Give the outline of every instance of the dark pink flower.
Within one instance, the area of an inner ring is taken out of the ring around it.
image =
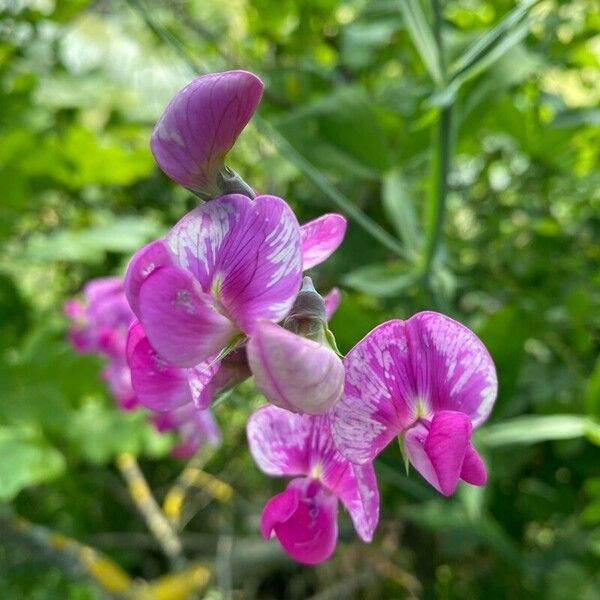
[[[314,416],[295,414],[270,405],[256,411],[247,422],[247,432],[251,454],[259,468],[268,475],[298,477],[291,481],[286,490],[269,500],[263,510],[261,521],[261,533],[267,539],[275,535],[287,553],[300,562],[314,564],[324,561],[333,553],[337,540],[337,505],[339,499],[349,512],[358,535],[366,542],[371,541],[379,516],[379,495],[374,470],[371,464],[354,465],[340,455],[333,444],[327,416]]]
[[[141,323],[135,321],[130,330],[127,345],[127,358],[134,390],[142,405],[154,411],[170,411],[187,404],[192,404],[199,410],[205,410],[219,392],[229,389],[250,375],[244,349],[235,350],[219,362],[211,358],[191,368],[178,368],[169,364],[154,350],[144,332]]]
[[[126,291],[131,307],[136,313],[153,347],[172,365],[189,368],[209,359],[243,335],[251,335],[259,320],[279,321],[288,313],[299,287],[301,276],[300,230],[293,212],[283,200],[270,196],[260,196],[253,200],[241,195],[231,194],[202,205],[189,213],[169,232],[164,240],[154,242],[138,251],[130,263],[126,278]]]
[[[263,85],[257,75],[244,71],[231,71],[220,73],[213,73],[196,78],[172,98],[156,125],[151,138],[151,149],[160,168],[173,180],[203,197],[213,198],[222,195],[224,191],[219,184],[219,177],[227,177],[229,173],[224,168],[223,160],[254,113],[262,97]]]
[[[452,495],[460,478],[475,485],[483,485],[487,478],[483,462],[471,444],[472,430],[486,420],[493,406],[497,392],[496,371],[491,357],[478,337],[463,325],[439,313],[421,312],[406,321],[395,320],[384,323],[371,332],[350,351],[344,360],[346,372],[344,395],[331,411],[332,431],[340,453],[357,464],[370,463],[397,435],[409,460],[428,482],[444,495]]]

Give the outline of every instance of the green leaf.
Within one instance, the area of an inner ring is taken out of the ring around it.
[[[575,415],[564,414],[560,415],[527,415],[519,417],[497,424],[485,427],[478,431],[476,435],[479,442],[488,447],[496,447],[519,444],[531,444],[546,441],[570,439],[582,437],[588,433],[591,423],[589,419],[582,415]]]
[[[585,390],[585,405],[587,413],[595,417],[600,419],[600,358],[598,358],[594,368],[587,382]]]
[[[582,126],[588,126],[592,127],[600,125],[600,109],[587,107],[585,108],[576,108],[564,110],[556,114],[556,115],[551,124],[553,127],[562,128],[574,128]]]
[[[443,85],[443,79],[439,51],[432,30],[428,23],[419,0],[400,0],[400,7],[407,29],[423,63],[435,83],[440,86]]]
[[[93,463],[106,463],[112,459],[121,452],[129,452],[136,455],[143,454],[158,456],[165,454],[168,450],[172,441],[170,436],[157,433],[147,422],[147,411],[140,411],[125,412],[113,406],[108,406],[97,400],[90,400],[73,416],[68,432],[69,440],[76,445],[79,455]]]
[[[26,249],[25,256],[29,260],[46,262],[61,261],[98,263],[103,260],[107,252],[112,252],[126,254],[132,253],[149,240],[160,235],[162,229],[153,219],[129,216],[116,219],[111,222],[80,231],[61,231],[50,236],[42,235],[32,236]]]
[[[411,270],[404,264],[393,264],[377,264],[361,267],[345,275],[342,279],[342,283],[347,286],[367,294],[382,298],[387,297],[393,297],[415,283],[419,277],[418,272]]]
[[[382,194],[383,206],[389,221],[405,245],[408,253],[417,253],[422,243],[422,235],[415,212],[413,203],[408,192],[408,183],[403,177],[399,171],[393,170],[386,175],[384,179]]]
[[[493,52],[499,47],[505,48],[506,41],[510,36],[505,35],[510,29],[518,25],[528,12],[539,0],[525,0],[505,16],[502,20],[465,50],[465,51],[450,67],[451,79],[455,79],[463,76],[471,70],[482,71],[478,64],[484,61],[489,61],[488,55]],[[510,43],[504,51],[514,44]],[[502,52],[495,58],[498,58],[504,53]],[[486,62],[488,67],[490,62]]]
[[[61,475],[65,469],[65,458],[39,434],[33,429],[22,427],[18,428],[0,427],[0,501],[7,501],[14,497],[18,492],[27,487],[49,481]]]

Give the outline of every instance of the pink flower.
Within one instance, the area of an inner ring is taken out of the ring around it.
[[[328,213],[301,226],[300,230],[302,249],[303,272],[325,261],[340,245],[345,235],[347,225],[347,221],[343,216],[336,213]]]
[[[178,444],[172,448],[171,452],[174,457],[182,459],[188,458],[197,452],[200,447],[207,443],[217,445],[220,441],[220,434],[218,426],[210,410],[197,410],[193,404],[189,403],[165,412],[156,412],[152,417],[152,421],[156,429],[160,432],[171,430],[176,430],[180,440]]]
[[[406,321],[394,320],[384,323],[371,332],[350,351],[344,360],[346,372],[344,395],[331,411],[332,432],[339,451],[349,460],[357,464],[370,463],[397,435],[410,462],[432,486],[446,496],[453,494],[460,479],[475,485],[483,485],[487,477],[483,462],[471,443],[472,430],[488,418],[497,394],[497,380],[494,364],[484,345],[469,329],[446,316],[432,312],[421,312]]]
[[[253,200],[239,194],[231,194],[201,205],[182,218],[164,239],[152,243],[138,251],[129,264],[126,279],[126,291],[131,307],[141,322],[153,348],[173,366],[190,368],[211,358],[243,335],[251,335],[259,320],[280,321],[289,311],[299,287],[301,275],[300,229],[293,212],[283,200],[270,196],[260,196]]]
[[[262,97],[263,85],[257,75],[244,71],[231,71],[220,73],[213,73],[196,78],[172,98],[156,125],[151,138],[151,149],[160,168],[173,180],[201,196],[209,198],[218,197],[225,192],[223,183],[232,173],[224,168],[223,160],[254,113]]]
[[[127,358],[134,390],[142,405],[154,411],[171,411],[181,406],[192,404],[199,410],[204,410],[209,406],[216,394],[230,388],[250,376],[244,349],[235,350],[220,361],[210,359],[190,368],[179,368],[166,363],[151,345],[143,330],[141,323],[135,321],[130,329],[127,344]]]
[[[297,297],[291,311],[284,323],[284,327],[265,321],[258,322],[247,348],[249,365],[255,377],[255,384],[271,403],[291,411],[315,415],[327,412],[341,397],[344,384],[344,365],[330,344],[328,336],[326,303],[314,288],[310,277],[305,277],[302,288]],[[330,298],[330,309],[334,307],[336,294]]]
[[[110,357],[117,358],[123,355],[128,328],[134,317],[126,300],[123,289],[123,281],[117,277],[103,277],[88,281],[83,289],[84,300],[71,299],[66,302],[64,308],[65,313],[71,320],[71,326],[69,330],[69,337],[75,349],[83,353],[100,352]]]
[[[268,475],[298,477],[290,482],[286,490],[270,499],[262,511],[261,532],[266,540],[275,535],[287,553],[299,562],[314,564],[324,561],[333,553],[337,540],[337,506],[339,498],[350,514],[356,531],[365,542],[370,542],[379,518],[379,495],[374,470],[371,464],[357,466],[344,459],[334,447],[327,416],[312,416],[295,414],[272,406],[266,406],[256,411],[247,422],[247,432],[251,454],[259,468]]]

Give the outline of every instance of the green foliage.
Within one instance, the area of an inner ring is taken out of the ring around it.
[[[490,421],[475,433],[491,474],[484,489],[461,486],[453,499],[441,499],[413,472],[405,476],[399,449],[391,446],[376,462],[382,497],[381,527],[369,550],[354,539],[347,515],[342,516],[340,544],[331,562],[315,570],[291,565],[278,554],[266,554],[259,567],[231,567],[225,550],[232,531],[236,543],[269,552],[256,533],[257,518],[268,495],[282,490],[283,482],[264,477],[252,465],[243,435],[244,419],[259,400],[249,386],[230,394],[216,409],[225,442],[204,467],[235,486],[234,510],[227,511],[201,490],[194,499],[203,510],[189,525],[188,554],[219,565],[212,595],[227,596],[230,583],[242,598],[341,596],[370,599],[404,597],[412,575],[421,583],[423,598],[591,598],[597,595],[600,548],[600,486],[598,478],[600,399],[600,239],[599,12],[587,2],[427,1],[252,0],[171,2],[62,0],[58,2],[9,2],[0,16],[0,386],[0,500],[2,508],[104,549],[135,577],[154,578],[167,571],[110,463],[122,450],[140,455],[144,471],[160,500],[182,467],[166,456],[173,439],[153,432],[143,412],[124,413],[115,407],[100,377],[101,359],[75,354],[68,344],[61,306],[91,277],[122,273],[131,252],[169,227],[195,201],[156,170],[147,142],[154,123],[171,94],[192,77],[190,62],[207,71],[238,67],[257,71],[268,84],[260,115],[243,135],[232,156],[232,166],[259,190],[284,196],[296,207],[301,223],[325,211],[341,210],[351,218],[347,238],[335,256],[313,274],[319,291],[340,286],[344,299],[330,326],[343,353],[385,318],[406,318],[418,310],[441,309],[479,332],[497,365],[501,391]],[[97,598],[96,590],[63,574],[55,565],[42,568],[32,550],[1,539],[0,544],[0,598]],[[443,133],[439,126],[442,108],[452,113]]]

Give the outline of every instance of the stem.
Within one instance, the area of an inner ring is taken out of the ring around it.
[[[448,177],[451,161],[452,123],[453,104],[441,108],[437,125],[436,140],[433,159],[434,183],[429,204],[429,211],[428,234],[425,249],[424,282],[427,290],[431,290],[431,271],[441,242],[443,227],[446,211],[446,202],[448,190]],[[446,80],[446,64],[442,31],[442,8],[440,0],[432,0],[432,5],[434,16],[434,37],[438,46],[440,69],[444,83]]]
[[[22,518],[13,516],[0,519],[0,530],[2,538],[11,537],[31,550],[38,552],[52,562],[59,565],[67,571],[77,577],[85,576],[102,591],[111,598],[124,598],[129,596],[133,586],[133,581],[121,567],[105,555],[92,548],[62,534],[42,526],[35,525]]]
[[[117,458],[117,465],[128,487],[129,494],[148,527],[159,543],[164,553],[175,566],[181,566],[183,559],[181,542],[162,512],[152,493],[134,456],[128,453],[121,453]]]

